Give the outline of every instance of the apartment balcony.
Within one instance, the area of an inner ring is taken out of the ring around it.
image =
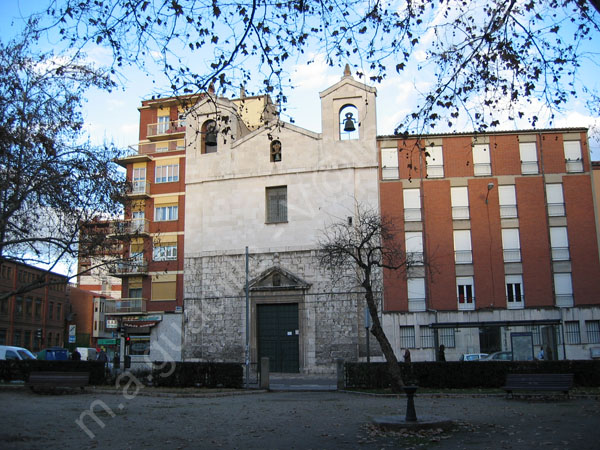
[[[508,249],[503,249],[503,258],[505,263],[516,262],[521,262],[521,253],[520,248],[509,248],[511,249],[506,248]]]
[[[469,207],[467,206],[453,206],[452,209],[452,216],[453,220],[467,220],[470,218],[469,211]]]
[[[113,222],[110,232],[110,235],[119,236],[146,235],[149,233],[149,225],[150,221],[148,219],[144,219],[136,218],[137,219],[125,220],[117,221]]]
[[[426,299],[422,298],[410,297],[408,300],[408,308],[409,312],[422,312],[426,311]]]
[[[539,173],[538,162],[536,161],[521,161],[521,173],[525,175],[526,174],[537,174]]]
[[[491,176],[492,172],[490,163],[474,163],[473,168],[474,166],[474,175],[477,176]]]
[[[458,250],[456,251],[455,252],[455,263],[458,264],[472,264],[472,251],[470,250]]]
[[[566,160],[566,169],[567,173],[580,173],[584,171],[583,168],[583,161],[578,159],[579,160]]]
[[[517,205],[500,205],[500,217],[504,219],[507,218],[517,218],[518,214]]]
[[[559,307],[573,307],[574,305],[574,301],[573,294],[556,294],[555,300],[556,302],[556,306]]]
[[[428,164],[427,167],[427,178],[443,178],[444,176],[444,167],[445,166],[441,165]]]
[[[570,260],[570,255],[569,248],[567,247],[552,247],[551,251],[552,257],[552,261],[566,261]]]
[[[146,313],[146,308],[147,300],[143,298],[123,298],[119,299],[105,299],[105,313],[110,314],[121,314],[142,313]]]
[[[172,137],[173,136],[179,136],[183,137],[185,135],[186,125],[185,120],[184,119],[180,120],[156,123],[147,125],[147,136],[148,140],[159,139],[166,136]]]
[[[131,186],[127,192],[127,196],[131,198],[144,197],[150,197],[150,182],[145,180],[132,181]]]
[[[139,259],[135,259],[130,261],[122,261],[114,264],[109,270],[110,275],[121,278],[132,276],[143,276],[148,274],[148,265],[147,261]]]
[[[404,208],[404,219],[406,222],[410,222],[421,221],[422,219],[421,213],[421,209],[419,208]]]
[[[560,217],[565,216],[565,204],[563,203],[549,203],[547,204],[548,216],[553,217]]]

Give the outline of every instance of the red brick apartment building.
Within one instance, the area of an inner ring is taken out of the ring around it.
[[[458,359],[461,354],[510,350],[519,339],[531,338],[537,350],[543,344],[555,358],[588,359],[600,345],[600,270],[596,210],[598,187],[594,187],[586,129],[557,129],[536,131],[499,132],[479,134],[428,135],[420,138],[378,137],[378,144],[381,152],[380,201],[382,214],[394,217],[401,229],[407,252],[424,262],[411,268],[406,276],[384,273],[384,314],[397,348],[411,348],[419,359],[431,359],[440,344],[445,344],[447,359]]]
[[[69,311],[70,306],[68,298],[67,278],[61,275],[52,273],[23,264],[3,260],[0,265],[0,293],[12,292],[22,286],[34,283],[40,277],[44,277],[49,284],[34,290],[21,294],[11,296],[0,300],[0,345],[10,345],[23,347],[35,351],[52,346],[63,346],[65,342],[65,319]]]

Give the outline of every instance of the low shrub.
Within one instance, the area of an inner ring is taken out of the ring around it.
[[[194,387],[217,388],[241,388],[243,385],[243,368],[241,364],[237,363],[190,362],[154,362],[152,374],[153,385],[167,387]]]
[[[436,388],[499,388],[503,386],[508,373],[573,373],[575,387],[589,387],[600,386],[600,360],[563,360],[559,361],[479,361],[457,362],[415,362],[410,364],[399,363],[405,384],[416,384],[421,387]],[[384,389],[391,385],[386,363],[345,363],[345,375],[346,387],[351,388]]]

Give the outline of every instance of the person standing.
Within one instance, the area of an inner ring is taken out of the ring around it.
[[[544,350],[543,346],[541,346],[539,351],[538,356],[537,355],[538,360],[544,360]]]
[[[411,363],[411,354],[408,348],[405,351],[403,356],[405,364],[406,363]]]
[[[445,353],[445,347],[442,343],[439,347],[438,354],[438,361],[446,362]]]

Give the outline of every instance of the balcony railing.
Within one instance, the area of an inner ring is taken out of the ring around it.
[[[419,208],[405,208],[404,211],[404,220],[408,222],[409,221],[421,221],[421,209]]]
[[[457,299],[458,306],[458,310],[475,310],[475,298],[473,297],[469,298],[459,297]]]
[[[489,163],[475,163],[474,166],[474,175],[477,176],[487,176],[491,175],[491,164]]]
[[[580,160],[566,160],[566,169],[567,173],[578,173],[583,172],[583,162]]]
[[[183,144],[183,139],[179,139],[175,140],[166,140],[157,142],[145,143],[134,145],[129,146],[130,151],[134,154],[142,154],[144,155],[158,153],[162,153],[180,151],[185,151],[186,148],[184,142]]]
[[[146,312],[146,304],[147,300],[143,298],[123,298],[119,299],[105,299],[105,312],[110,314],[111,313],[142,313]]]
[[[517,218],[518,216],[517,206],[516,204],[514,205],[500,205],[500,217],[503,218]]]
[[[472,262],[472,251],[470,250],[457,250],[459,251],[455,251],[455,263],[458,264],[471,264]]]
[[[424,256],[423,252],[406,252],[406,262],[409,266],[413,265],[423,265],[424,261]]]
[[[537,161],[521,161],[521,170],[522,174],[539,174],[538,163]]]
[[[524,298],[523,294],[518,296],[507,296],[507,309],[523,309],[524,307]]]
[[[123,261],[119,262],[112,266],[109,270],[110,274],[117,277],[131,276],[140,275],[146,275],[148,272],[148,263],[144,260],[140,260],[136,259],[131,261]]]
[[[172,134],[181,133],[185,133],[186,125],[185,120],[174,120],[176,121],[163,122],[151,124],[147,125],[147,136],[158,136]]]
[[[469,218],[469,207],[467,206],[453,206],[452,209],[452,216],[453,220],[468,220]]]
[[[503,250],[503,254],[504,262],[520,262],[521,260],[521,255],[520,248],[515,248],[513,249],[505,249]]]
[[[426,305],[425,298],[409,298],[408,301],[408,306],[409,312],[421,312],[426,311]]]
[[[135,219],[119,221],[114,222],[111,229],[111,234],[118,235],[126,235],[145,234],[149,233],[149,220],[147,219],[137,218]]]
[[[556,294],[556,306],[561,307],[570,307],[574,306],[573,294]]]
[[[399,171],[398,167],[383,167],[382,170],[382,179],[398,179],[399,177]]]
[[[548,203],[547,207],[548,209],[548,216],[556,217],[559,216],[565,216],[565,207],[564,203]]]
[[[434,165],[428,164],[427,167],[427,178],[443,178],[444,176],[444,169],[443,165]]]
[[[131,188],[128,190],[127,195],[132,196],[150,196],[150,182],[145,180],[136,180],[131,183]]]
[[[552,253],[552,261],[568,261],[570,258],[569,248],[567,247],[554,247],[551,249]]]

